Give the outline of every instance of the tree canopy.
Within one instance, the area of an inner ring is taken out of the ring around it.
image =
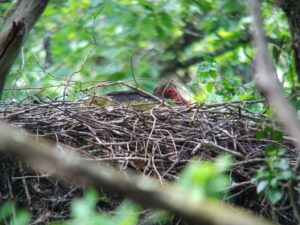
[[[4,96],[20,100],[30,93],[38,93],[43,88],[42,95],[52,97],[60,95],[65,85],[69,83],[78,88],[102,81],[137,80],[134,84],[149,91],[159,82],[164,82],[174,79],[186,92],[189,97],[197,101],[214,102],[239,99],[254,99],[258,96],[253,89],[253,54],[251,36],[250,18],[246,2],[242,0],[227,1],[219,0],[188,1],[184,0],[160,1],[135,0],[106,1],[88,0],[76,1],[51,1],[24,46],[16,64],[13,68],[6,86],[8,90]],[[280,80],[289,91],[295,88],[297,80],[291,52],[291,37],[284,13],[274,1],[263,1],[262,9],[269,46],[276,64]],[[0,5],[2,11],[8,8],[10,3]],[[11,91],[11,89],[22,89],[22,91]]]

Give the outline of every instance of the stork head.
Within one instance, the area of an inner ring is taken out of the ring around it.
[[[161,97],[168,99],[170,99],[174,101],[179,105],[187,105],[188,103],[188,101],[182,97],[178,90],[170,83],[168,84],[156,87],[154,90],[154,94]]]

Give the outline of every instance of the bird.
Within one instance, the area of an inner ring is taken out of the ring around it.
[[[155,88],[152,95],[137,89],[133,90],[121,91],[113,92],[109,93],[104,96],[95,96],[91,97],[88,101],[88,105],[105,106],[114,106],[119,105],[132,106],[132,108],[140,110],[147,110],[152,108],[156,105],[160,103],[157,99],[165,100],[169,103],[174,103],[175,105],[179,105],[183,106],[188,104],[188,102],[180,93],[172,83],[161,85]]]
[[[169,84],[159,86],[155,88],[153,94],[160,97],[167,99],[171,99],[172,100],[178,105],[188,105],[188,102],[180,93],[171,83],[167,83]]]

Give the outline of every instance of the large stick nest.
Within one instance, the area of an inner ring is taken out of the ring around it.
[[[33,102],[29,102],[21,104],[10,103],[4,104],[0,113],[0,118],[16,127],[22,128],[28,131],[39,141],[46,139],[51,140],[61,152],[66,145],[80,153],[85,160],[108,163],[121,170],[129,168],[145,176],[152,176],[158,178],[162,183],[166,180],[176,180],[179,173],[193,156],[203,160],[215,158],[221,154],[231,154],[235,160],[230,175],[234,184],[230,189],[232,202],[252,210],[267,217],[277,220],[283,224],[294,224],[291,208],[286,207],[290,202],[286,197],[277,208],[271,207],[267,197],[258,198],[255,185],[251,181],[255,171],[264,163],[264,147],[275,140],[266,139],[257,139],[255,133],[267,126],[272,126],[271,121],[262,114],[251,112],[250,107],[258,102],[236,102],[208,105],[191,105],[187,107],[167,107],[159,106],[146,111],[136,111],[127,106],[97,107],[84,105],[82,101],[77,102],[51,101],[37,104]],[[30,171],[26,166],[11,162],[4,157],[1,164],[2,170],[1,179],[3,183],[0,188],[0,194],[1,200],[13,199],[18,202],[24,207],[30,208],[33,213],[33,223],[51,220],[68,218],[69,214],[68,209],[70,201],[81,194],[82,187],[60,182],[48,177],[48,174],[41,174]],[[290,159],[294,159],[296,154],[289,138],[285,137],[283,142],[277,144],[287,149],[285,156]],[[107,209],[111,209],[112,201],[110,205]]]

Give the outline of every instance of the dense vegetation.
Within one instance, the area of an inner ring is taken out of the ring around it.
[[[136,80],[135,84],[150,92],[158,82],[165,82],[173,78],[191,99],[208,102],[218,102],[226,100],[243,99],[255,99],[258,95],[253,88],[253,51],[251,37],[250,19],[246,2],[242,0],[228,1],[217,0],[195,1],[176,0],[168,1],[147,1],[143,0],[131,1],[124,0],[118,1],[69,1],[52,1],[35,27],[24,47],[21,54],[10,75],[5,96],[19,100],[33,93],[38,93],[42,87],[42,95],[51,97],[61,95],[65,84],[76,88],[93,84],[100,81]],[[269,46],[276,64],[279,77],[285,87],[291,91],[295,88],[296,78],[290,44],[290,36],[286,19],[281,9],[272,1],[264,1],[262,6],[266,32],[268,36]],[[9,4],[1,4],[2,11],[9,8]],[[23,89],[24,91],[11,91],[11,89]]]
[[[151,93],[158,83],[174,82],[191,102],[218,103],[238,100],[242,101],[263,100],[263,95],[255,88],[255,60],[252,36],[252,27],[247,2],[243,0],[157,0],[153,1],[143,0],[72,0],[64,1],[52,0],[28,37],[8,77],[2,99],[6,102],[22,102],[32,97],[52,99],[67,94],[68,100],[74,100],[85,96],[85,88],[102,83],[107,85],[97,89],[97,94],[103,94],[112,91],[125,89],[123,85],[108,85],[112,83],[122,81]],[[298,94],[300,77],[297,71],[289,23],[280,1],[266,0],[260,2],[269,52],[276,68],[278,81],[296,108],[300,108]],[[265,164],[258,170],[251,182],[257,185],[257,191],[262,199],[265,195],[275,208],[286,195],[285,184],[290,180],[298,180],[292,165],[284,156],[286,151],[280,143],[284,142],[283,133],[276,128],[265,127],[263,121],[258,121],[256,137],[259,140],[266,139],[273,142],[265,145]],[[218,161],[195,164],[189,164],[176,185],[190,189],[192,197],[197,200],[208,196],[217,198],[226,199],[226,194],[220,194],[217,190],[226,188],[230,182],[226,173],[231,163],[227,157]],[[72,224],[82,224],[87,220],[93,218],[92,224],[124,224],[133,225],[137,223],[140,208],[132,203],[126,202],[120,205],[113,217],[103,212],[99,213],[94,210],[99,199],[93,189],[85,193],[85,199],[71,202],[71,210],[74,219]],[[25,224],[31,219],[27,212],[16,212],[14,203],[8,202],[0,206],[0,222],[13,214],[16,224]],[[4,1],[0,6],[0,29],[4,27],[6,18],[10,16],[17,1]],[[264,114],[261,118],[271,118],[272,111],[261,103],[244,107]],[[154,218],[167,218],[165,213],[157,213]]]

